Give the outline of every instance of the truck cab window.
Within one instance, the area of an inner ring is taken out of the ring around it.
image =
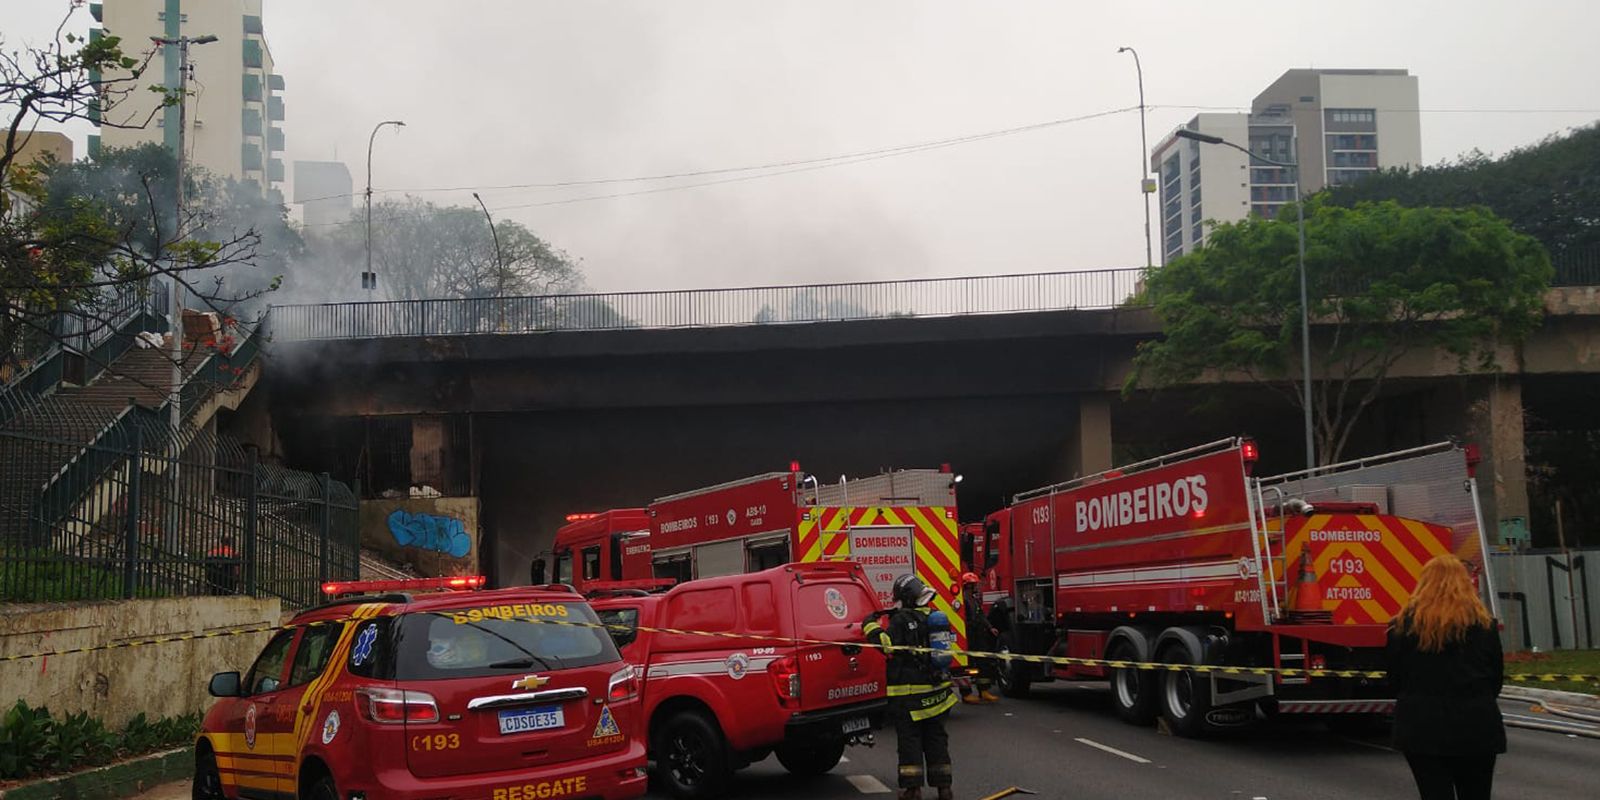
[[[573,577],[573,560],[571,550],[557,553],[555,575],[555,582],[559,584],[571,584]]]
[[[581,551],[582,557],[583,577],[585,581],[597,580],[601,579],[601,549],[599,545],[587,547]]]

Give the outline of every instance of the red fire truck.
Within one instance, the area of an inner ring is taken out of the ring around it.
[[[1254,479],[1255,443],[1232,438],[1015,496],[1012,505],[989,516],[984,524],[985,601],[1008,603],[1010,627],[1002,636],[1002,649],[1031,655],[1278,669],[1381,670],[1387,623],[1409,598],[1422,565],[1436,554],[1454,552],[1481,570],[1483,547],[1471,450],[1447,444],[1276,478]],[[1098,665],[1011,661],[1003,671],[1002,688],[1015,697],[1037,682],[1060,679],[1111,679],[1115,708],[1126,721],[1145,725],[1161,715],[1178,734],[1193,736],[1281,713],[1341,715],[1334,723],[1364,723],[1393,710],[1392,694],[1381,680],[1363,677],[1114,669]]]
[[[955,586],[964,558],[958,531],[955,487],[960,478],[947,467],[896,471],[824,484],[792,462],[788,471],[772,472],[659,498],[646,509],[619,510],[573,520],[558,531],[554,547],[557,580],[583,588],[604,582],[608,588],[651,580],[683,581],[759,571],[791,562],[853,561],[863,566],[882,606],[891,606],[890,589],[895,576],[912,571],[939,593],[934,605],[948,614],[960,644],[965,642],[964,622],[957,603],[960,588]]]

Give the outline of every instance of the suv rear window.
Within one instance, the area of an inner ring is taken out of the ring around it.
[[[395,678],[400,681],[493,676],[512,671],[571,669],[619,660],[615,646],[604,628],[556,624],[545,621],[599,624],[598,618],[586,603],[537,603],[478,607],[427,613],[411,613],[401,618],[396,646]]]
[[[801,636],[809,638],[836,639],[849,624],[862,621],[868,613],[877,607],[876,602],[859,583],[842,582],[808,583],[798,587],[794,612]]]

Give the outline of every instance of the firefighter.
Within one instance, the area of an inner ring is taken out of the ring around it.
[[[936,594],[912,574],[904,574],[894,581],[892,594],[900,607],[889,612],[886,626],[876,614],[864,626],[863,631],[868,641],[884,647],[917,648],[913,650],[888,650],[887,677],[890,716],[897,734],[899,800],[919,800],[924,782],[936,788],[939,800],[951,800],[953,778],[947,736],[942,717],[957,701],[949,680],[940,675],[934,664],[930,648],[929,604]]]
[[[961,578],[968,651],[989,653],[997,651],[998,631],[983,612],[982,605],[981,580],[975,573],[967,572]],[[972,687],[963,693],[963,701],[970,704],[999,702],[1000,697],[992,691],[997,678],[997,663],[993,658],[972,656],[968,661],[978,671]]]

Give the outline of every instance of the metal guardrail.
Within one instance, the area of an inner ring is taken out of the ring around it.
[[[1060,272],[932,279],[718,289],[367,302],[274,306],[272,338],[282,341],[415,336],[710,327],[1056,311],[1108,309],[1132,304],[1142,268],[1075,272]]]
[[[1600,285],[1600,246],[1570,250],[1552,255],[1552,262],[1555,270],[1551,285],[1557,287],[1592,286]]]

